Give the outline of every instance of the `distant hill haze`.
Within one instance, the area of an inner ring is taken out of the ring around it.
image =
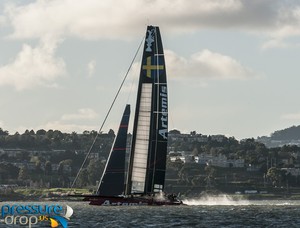
[[[275,131],[275,132],[271,134],[271,139],[276,140],[300,140],[300,125],[298,126],[294,126],[281,130]]]
[[[288,128],[281,130],[276,131],[272,133],[270,137],[265,136],[259,137],[258,137],[257,141],[264,143],[266,146],[271,147],[276,147],[286,145],[295,145],[299,146],[300,144],[300,125],[296,126],[292,126]]]

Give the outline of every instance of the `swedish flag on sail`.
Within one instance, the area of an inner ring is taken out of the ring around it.
[[[157,73],[160,73],[160,71],[165,69],[163,61],[163,56],[150,56],[143,60],[142,70],[146,73],[145,75],[150,78],[154,79],[156,77]]]

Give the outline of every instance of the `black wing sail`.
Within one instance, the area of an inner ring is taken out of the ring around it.
[[[102,176],[100,182],[97,192],[98,195],[105,196],[115,196],[124,194],[125,178],[125,159],[126,151],[127,137],[128,125],[130,114],[130,105],[126,105],[122,119],[119,128],[118,132],[108,159]]]
[[[141,68],[139,83],[135,116],[131,151],[127,184],[127,194],[137,193],[146,194],[151,194],[157,192],[163,191],[164,187],[167,149],[168,117],[168,106],[167,85],[165,63],[161,38],[159,28],[154,26],[148,26],[147,29]]]

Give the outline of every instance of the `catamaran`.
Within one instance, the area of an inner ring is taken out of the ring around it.
[[[117,135],[114,142],[96,193],[95,195],[86,196],[84,200],[90,201],[90,205],[181,205],[182,201],[178,200],[175,194],[168,195],[164,193],[167,152],[168,134],[168,99],[166,69],[163,49],[159,27],[155,26],[147,26],[146,36],[144,44],[142,61],[140,73],[134,120],[130,153],[127,174],[125,179],[125,160],[128,124],[130,113],[130,106],[126,105],[119,128]]]

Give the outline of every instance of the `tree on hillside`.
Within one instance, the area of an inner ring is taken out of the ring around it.
[[[35,169],[36,173],[42,174],[40,173],[42,173],[41,162],[39,159],[38,161],[36,161],[35,165]]]
[[[9,132],[8,131],[4,131],[1,127],[0,129],[0,136],[5,136],[9,135]]]
[[[172,130],[171,131],[170,129],[169,134],[180,134],[182,133],[178,130],[174,129]]]
[[[36,134],[37,135],[46,135],[46,131],[43,129],[41,129],[37,131]]]
[[[281,170],[279,168],[273,167],[269,169],[267,173],[267,177],[272,181],[272,184],[274,187],[279,185],[281,181],[282,176],[281,175]]]
[[[50,130],[47,131],[46,136],[50,139],[52,139],[53,135],[53,133],[54,131],[50,129]]]
[[[28,179],[29,177],[29,172],[26,166],[25,166],[21,168],[20,168],[19,172],[18,179],[24,181]]]
[[[195,147],[192,152],[193,157],[194,156],[198,156],[199,154],[199,152],[197,148]]]
[[[76,186],[80,187],[84,187],[88,185],[88,180],[87,175],[88,177],[88,173],[87,169],[82,169],[78,177],[77,181]]]
[[[52,173],[52,165],[50,161],[46,161],[45,166],[45,175],[51,175]]]
[[[113,130],[111,129],[108,131],[108,135],[112,137],[115,137],[115,134]]]
[[[64,174],[64,163],[62,162],[60,162],[58,166],[57,172],[59,176],[60,175],[63,176]]]
[[[2,163],[1,161],[0,166],[0,177],[4,179],[17,179],[19,174],[19,168],[14,165],[10,163]]]
[[[214,182],[215,174],[216,171],[215,168],[210,165],[207,165],[205,168],[206,177],[205,179],[206,183],[206,187],[210,188],[211,187],[213,182]]]
[[[99,160],[90,160],[88,167],[87,165],[88,178],[89,182],[91,185],[95,185],[97,180],[98,181],[99,181],[103,172],[104,168],[104,164]]]

